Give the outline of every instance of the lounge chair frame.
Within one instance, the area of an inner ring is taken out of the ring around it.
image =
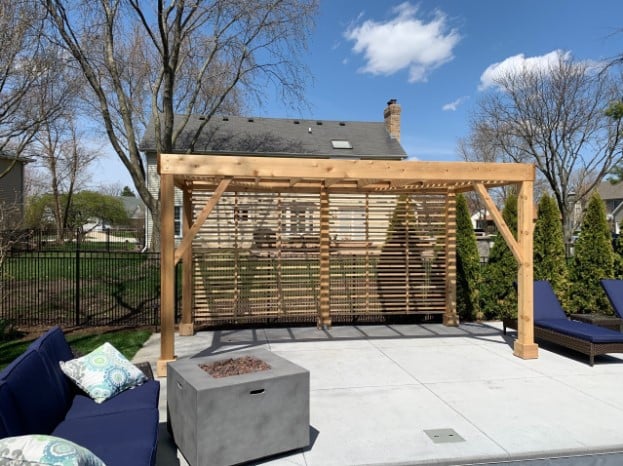
[[[535,340],[539,339],[553,343],[581,353],[589,356],[590,367],[594,365],[594,356],[612,353],[623,353],[623,343],[595,343],[545,328],[539,326],[535,324],[534,329]]]
[[[538,326],[538,324],[534,324],[534,334],[535,340],[542,340],[589,356],[589,362],[590,366],[594,366],[594,356],[612,353],[623,353],[623,343],[595,343],[546,328]],[[506,334],[508,328],[516,330],[516,323],[512,320],[503,320],[503,333]]]

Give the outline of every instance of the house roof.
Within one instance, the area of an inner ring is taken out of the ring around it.
[[[17,159],[18,162],[23,163],[28,163],[33,162],[34,158],[21,155],[10,154],[6,152],[0,151],[0,159],[10,160],[11,161],[15,159]]]
[[[390,137],[384,122],[337,121],[225,116],[214,116],[206,125],[204,116],[196,115],[186,116],[176,115],[177,126],[185,116],[189,118],[187,126],[177,139],[173,152],[180,153],[189,152],[192,138],[201,125],[205,124],[191,152],[197,154],[212,154],[257,155],[295,157],[367,159],[387,159],[400,160],[405,159],[407,155],[397,139]],[[150,122],[141,144],[141,150],[148,152],[155,152],[154,124]],[[336,143],[332,141],[345,141],[349,143]],[[347,146],[347,148],[339,148],[335,146]]]
[[[119,196],[119,198],[123,204],[126,211],[129,217],[133,219],[144,218],[144,212],[145,208],[142,200],[136,197],[124,196]]]
[[[597,189],[600,196],[603,200],[619,199],[623,199],[623,182],[619,182],[614,184],[608,181],[605,181],[600,183]]]

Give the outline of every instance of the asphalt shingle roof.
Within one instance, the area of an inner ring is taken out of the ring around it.
[[[619,199],[623,198],[623,183],[619,183],[613,184],[608,181],[604,181],[599,184],[598,188],[597,188],[601,198],[604,200],[613,199]]]
[[[377,158],[402,160],[408,155],[397,140],[390,137],[383,122],[365,122],[292,119],[214,116],[202,130],[191,152],[197,154],[227,154],[331,158]],[[182,133],[177,139],[174,152],[187,152],[197,130],[204,122],[203,117],[193,115]],[[154,126],[151,122],[141,143],[141,150],[148,152],[155,152]],[[352,149],[338,149],[333,147],[332,140],[345,140],[350,142]]]

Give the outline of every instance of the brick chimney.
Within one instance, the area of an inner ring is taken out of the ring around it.
[[[396,99],[392,99],[387,102],[387,106],[384,111],[384,119],[386,128],[390,136],[400,142],[401,113],[401,108]]]

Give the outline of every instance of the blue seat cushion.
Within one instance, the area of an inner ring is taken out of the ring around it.
[[[66,420],[99,415],[125,412],[136,409],[152,408],[158,406],[160,387],[159,381],[150,380],[139,386],[125,391],[109,399],[102,403],[97,403],[91,398],[85,394],[77,394],[74,398],[65,418]]]
[[[623,333],[618,332],[613,330],[582,322],[563,319],[543,319],[539,320],[535,320],[535,326],[557,331],[564,334],[595,343],[623,343]]]
[[[158,409],[152,408],[131,410],[121,413],[114,413],[68,419],[60,423],[51,435],[67,439],[84,447],[92,452],[108,465],[130,465],[135,466],[154,465],[158,439]]]

